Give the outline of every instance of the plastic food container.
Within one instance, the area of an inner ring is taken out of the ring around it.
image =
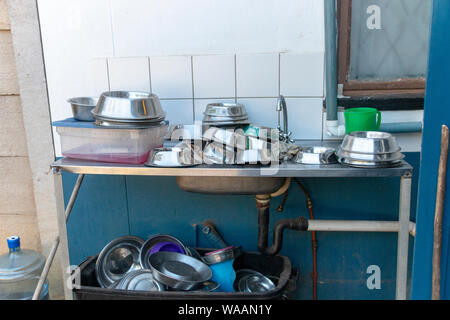
[[[132,164],[141,164],[147,161],[150,152],[153,148],[162,147],[168,127],[168,122],[163,122],[159,125],[141,129],[127,129],[123,128],[117,129],[105,128],[96,126],[92,123],[76,121],[72,118],[61,121],[53,122],[57,132],[61,138],[61,150],[64,157],[105,162]]]

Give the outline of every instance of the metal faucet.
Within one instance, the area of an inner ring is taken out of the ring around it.
[[[288,130],[288,119],[287,108],[285,99],[283,95],[279,95],[277,102],[277,105],[276,110],[278,113],[278,125],[277,129],[279,130],[279,140],[282,141],[289,143],[293,143],[295,141],[289,137],[293,134]],[[283,112],[283,131],[281,128],[280,117],[280,113]]]

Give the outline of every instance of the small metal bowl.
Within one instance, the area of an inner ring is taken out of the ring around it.
[[[261,274],[250,274],[239,279],[238,285],[238,289],[240,292],[259,293],[263,293],[271,291],[275,289],[274,283],[267,277]]]
[[[106,119],[118,121],[125,121],[127,120],[136,121],[165,118],[165,114],[162,109],[159,98],[154,94],[145,92],[129,91],[110,91],[102,93],[95,108],[92,112],[95,118],[99,117],[104,120]]]
[[[128,273],[132,271],[141,269],[141,266],[139,262],[139,253],[144,242],[144,240],[138,237],[132,236],[123,236],[112,241],[103,248],[98,257],[96,263],[96,275],[98,282],[102,287],[107,288],[115,282],[120,280]]]
[[[267,292],[275,289],[275,285],[272,280],[262,274],[261,273],[251,269],[241,269],[236,271],[236,278],[234,283],[234,287],[236,291],[243,292]]]
[[[142,246],[142,247],[139,254],[139,260],[140,264],[143,269],[151,269],[150,262],[149,264],[149,259],[151,255],[151,251],[153,247],[157,244],[161,242],[170,242],[174,243],[178,245],[183,249],[185,253],[190,253],[183,244],[183,243],[176,238],[169,235],[155,235],[146,240],[145,242]]]
[[[210,280],[212,276],[212,270],[203,262],[194,258],[183,254],[172,252],[157,252],[150,256],[149,261],[154,278],[161,283],[171,288],[185,291],[199,289],[205,282]]]
[[[206,264],[211,265],[220,263],[233,259],[240,254],[240,249],[233,246],[230,246],[225,248],[206,253],[202,258],[202,259]]]
[[[91,121],[91,122],[95,120],[91,112],[95,107],[99,99],[98,97],[75,97],[67,100],[71,105],[73,116],[76,120],[83,121]]]
[[[312,147],[302,148],[297,154],[294,162],[302,164],[312,164],[316,165],[325,164],[333,164],[338,162],[335,153],[335,149],[319,146]]]
[[[358,132],[353,132],[345,136],[341,145],[341,149],[345,151],[353,153],[376,154],[380,154],[395,153],[401,150],[394,136],[389,133],[374,131],[362,131]]]
[[[244,105],[236,103],[212,103],[207,105],[204,114],[206,116],[216,117],[237,118],[247,118],[248,116]]]

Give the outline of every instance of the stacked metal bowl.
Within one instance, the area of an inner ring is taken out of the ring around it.
[[[336,153],[340,163],[348,166],[366,168],[385,168],[400,165],[404,155],[399,151],[401,150],[394,136],[388,133],[372,131],[363,131],[359,132],[353,132],[345,136],[341,145]]]
[[[102,93],[95,108],[91,112],[95,119],[95,125],[114,128],[124,128],[133,129],[146,128],[161,124],[165,118],[165,114],[161,106],[158,96],[147,92],[125,91],[111,91]]]
[[[205,126],[214,126],[218,127],[223,126],[232,126],[249,125],[248,115],[245,109],[244,105],[235,103],[213,103],[207,105],[204,113],[203,124]]]

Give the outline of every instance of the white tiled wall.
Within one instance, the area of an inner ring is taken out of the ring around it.
[[[328,138],[323,133],[323,119],[322,104],[324,96],[324,33],[323,0],[199,0],[194,3],[182,0],[76,0],[38,0],[52,120],[60,120],[71,116],[70,106],[64,100],[74,96],[98,95],[105,90],[139,90],[153,92],[160,97],[170,123],[190,123],[201,119],[206,104],[212,102],[241,102],[245,104],[252,122],[268,126],[277,126],[276,97],[282,93],[287,99],[289,126],[295,139],[315,139]],[[55,149],[59,155],[59,137],[55,134]]]

